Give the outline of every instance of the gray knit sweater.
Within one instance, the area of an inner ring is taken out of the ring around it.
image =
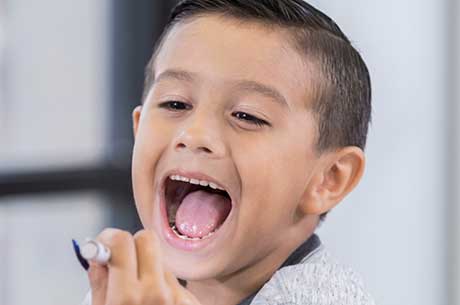
[[[277,271],[273,276],[262,288],[257,294],[250,305],[375,305],[373,299],[365,290],[360,276],[349,268],[343,266],[333,259],[329,252],[325,249],[324,245],[321,245],[313,251],[298,264],[284,267]]]
[[[360,276],[349,268],[340,265],[321,244],[304,258],[298,264],[284,267],[275,272],[271,279],[260,289],[250,304],[253,305],[376,305],[371,297],[365,290]],[[90,292],[81,305],[91,305]]]

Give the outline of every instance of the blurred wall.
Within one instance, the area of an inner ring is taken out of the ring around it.
[[[51,170],[61,167],[75,167],[100,160],[106,148],[108,79],[107,74],[109,63],[109,1],[73,0],[46,0],[38,1],[16,0],[0,0],[0,41],[4,42],[3,49],[0,42],[0,174],[7,172],[41,169]],[[74,191],[0,197],[0,305],[12,305],[79,304],[88,290],[88,283],[86,275],[73,254],[71,238],[80,240],[93,235],[108,224],[108,208],[104,194],[96,191]]]
[[[0,168],[4,170],[15,168],[73,166],[101,159],[106,145],[107,107],[108,85],[107,74],[109,61],[109,2],[85,0],[76,2],[72,1],[47,0],[39,1],[15,0],[4,0],[5,13],[5,42],[2,98],[0,105],[1,119],[0,142],[3,146],[0,150]]]
[[[448,255],[449,286],[452,297],[452,304],[460,304],[460,208],[460,135],[460,122],[458,118],[460,117],[460,21],[458,17],[460,14],[460,0],[453,0],[450,6],[450,22],[452,38],[450,41],[450,49],[449,51],[452,62],[449,66],[454,69],[449,73],[450,77],[449,85],[451,86],[451,95],[450,99],[453,107],[450,113],[450,133],[451,137],[449,137],[451,157],[449,160],[449,167],[451,170],[449,177],[451,180],[449,184],[451,189],[452,198],[451,209],[449,209],[449,217],[450,223],[449,230],[451,238],[451,244]]]
[[[373,122],[370,130],[367,152],[367,170],[361,183],[355,191],[332,212],[319,231],[321,237],[339,258],[361,272],[369,289],[381,305],[403,304],[420,305],[448,304],[447,236],[448,212],[456,202],[450,202],[448,185],[449,173],[449,113],[452,103],[449,99],[448,68],[451,64],[448,57],[449,25],[448,1],[422,0],[396,1],[333,0],[325,1],[314,0],[310,1],[335,19],[361,52],[370,69],[373,86]]]

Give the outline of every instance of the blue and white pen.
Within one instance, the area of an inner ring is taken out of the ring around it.
[[[80,263],[85,270],[88,270],[89,266],[88,261],[92,261],[102,265],[106,265],[110,259],[111,255],[110,249],[106,247],[101,243],[93,239],[86,239],[85,243],[80,247],[76,240],[72,239],[74,251]]]

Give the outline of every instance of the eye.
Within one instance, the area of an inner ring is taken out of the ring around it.
[[[192,108],[193,107],[189,104],[179,101],[167,101],[159,104],[158,107],[173,111],[177,111],[188,110]]]
[[[247,122],[250,124],[256,125],[259,126],[268,125],[266,126],[271,126],[271,124],[264,120],[249,114],[244,112],[233,112],[232,115],[233,116],[240,120]]]

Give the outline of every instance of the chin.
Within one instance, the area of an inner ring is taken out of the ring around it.
[[[201,263],[185,259],[180,261],[168,259],[165,263],[165,265],[169,271],[173,273],[177,278],[188,281],[200,281],[219,278],[223,275],[223,265],[216,262],[203,262]]]

